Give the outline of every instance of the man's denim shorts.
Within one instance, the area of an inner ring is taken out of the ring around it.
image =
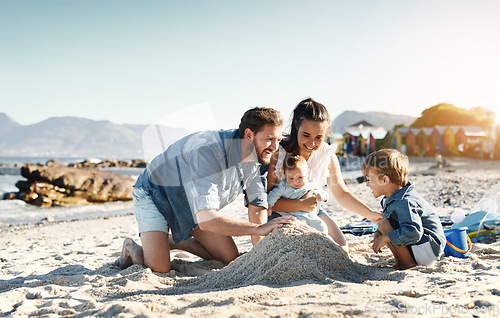
[[[133,198],[133,202],[134,212],[137,222],[139,226],[139,233],[151,231],[161,231],[169,234],[169,227],[163,215],[159,211],[156,207],[149,194],[141,188],[134,187],[132,192]]]

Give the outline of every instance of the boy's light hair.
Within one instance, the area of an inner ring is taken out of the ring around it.
[[[362,165],[362,171],[366,176],[370,169],[375,169],[377,175],[378,174],[387,175],[393,183],[403,187],[407,185],[408,183],[409,161],[407,156],[394,149],[382,149],[367,156]]]

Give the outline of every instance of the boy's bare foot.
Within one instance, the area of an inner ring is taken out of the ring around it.
[[[122,270],[134,264],[143,264],[143,256],[142,247],[137,244],[129,237],[124,240],[124,241],[119,261],[119,265]]]
[[[417,265],[416,263],[412,263],[410,264],[400,264],[397,266],[395,265],[392,267],[398,270],[404,270],[416,267]]]

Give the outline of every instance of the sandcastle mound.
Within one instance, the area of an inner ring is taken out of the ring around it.
[[[337,244],[321,233],[314,230],[301,222],[296,222],[277,229],[258,243],[253,249],[238,258],[225,267],[196,278],[180,281],[175,287],[188,288],[192,286],[198,290],[219,290],[259,284],[274,286],[288,285],[292,282],[307,280],[330,282],[335,281],[360,283],[373,276],[373,268],[353,262]]]

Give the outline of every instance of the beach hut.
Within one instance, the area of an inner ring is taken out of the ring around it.
[[[439,153],[445,154],[444,151],[447,150],[443,148],[442,143],[443,140],[442,137],[445,132],[448,128],[448,126],[442,126],[439,125],[435,126],[431,134],[431,150],[434,150],[434,154]]]
[[[416,145],[414,151],[415,155],[424,156],[434,156],[435,152],[435,148],[436,142],[435,136],[431,136],[434,128],[423,127],[425,128],[420,128],[420,130],[416,137]]]
[[[476,157],[480,157],[480,154],[483,149],[483,145],[484,141],[488,139],[487,133],[479,126],[460,126],[455,138],[458,152],[464,154],[468,156]]]
[[[340,155],[343,155],[343,146],[344,138],[342,134],[336,133],[332,133],[334,134],[329,135],[327,141],[329,144],[335,147],[335,152]]]
[[[359,132],[353,131],[348,131],[343,135],[344,137],[343,147],[344,153],[345,153],[349,155],[354,155],[358,152],[357,137],[359,136]]]
[[[346,127],[346,132],[344,135],[344,143],[343,148],[346,148],[346,153],[358,156],[363,156],[375,151],[377,148],[377,141],[380,145],[380,139],[383,139],[387,132],[383,127],[377,127],[373,125],[366,121],[361,121],[351,126]]]
[[[406,138],[407,151],[409,155],[416,155],[415,151],[416,141],[417,136],[420,132],[421,129],[419,128],[411,128],[408,132]]]
[[[368,144],[370,140],[370,135],[369,131],[360,131],[358,137],[357,136],[358,152],[357,156],[363,156],[367,155],[367,152]]]
[[[385,128],[379,128],[381,129],[377,129],[370,131],[370,137],[369,152],[371,153],[383,148],[384,148],[385,138],[387,134],[387,130],[383,129]]]
[[[394,130],[389,130],[384,138],[384,148],[394,148],[393,145],[393,141],[392,136],[394,132]]]
[[[441,136],[441,153],[446,156],[455,156],[459,153],[455,145],[455,136],[459,129],[459,126],[447,126],[444,130]]]
[[[392,148],[396,149],[402,153],[406,153],[406,138],[409,131],[409,128],[401,127],[396,127],[392,136]]]

